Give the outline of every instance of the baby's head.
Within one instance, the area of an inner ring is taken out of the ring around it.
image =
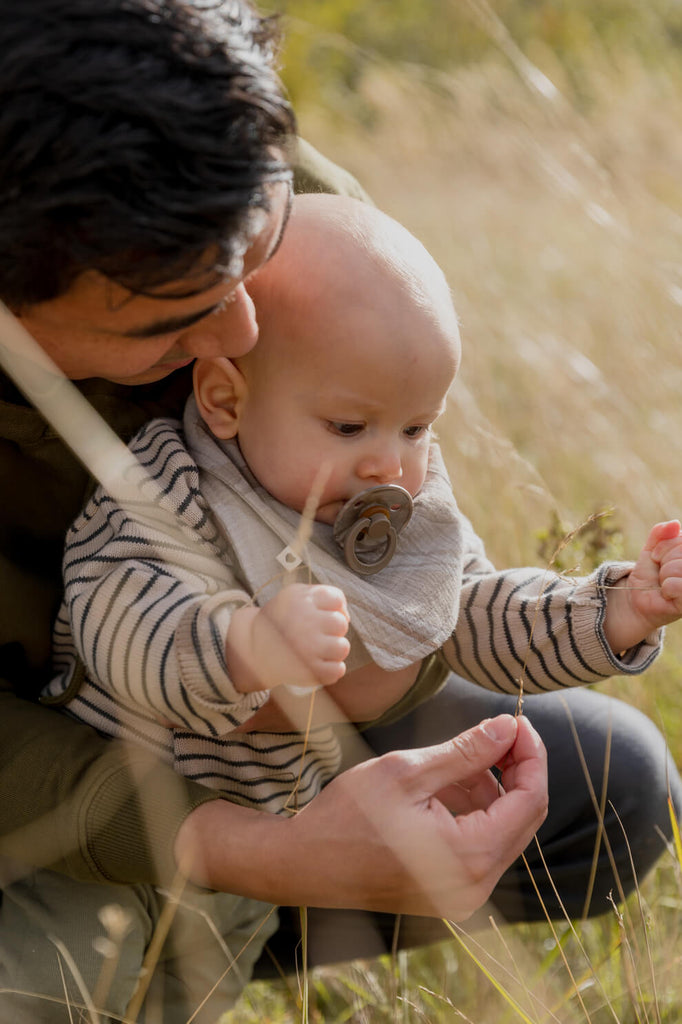
[[[416,496],[425,479],[432,424],[442,411],[460,360],[460,339],[449,287],[439,267],[419,242],[401,225],[368,204],[335,195],[298,196],[280,248],[272,259],[249,280],[247,286],[256,307],[260,335],[254,350],[236,360],[200,360],[195,364],[194,389],[201,415],[215,436],[222,439],[237,437],[244,457],[257,479],[276,499],[301,512],[315,481],[325,478],[316,518],[331,524],[344,503],[360,491],[376,485],[398,484]]]

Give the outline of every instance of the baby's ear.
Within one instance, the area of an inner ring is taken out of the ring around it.
[[[205,423],[216,437],[224,440],[232,438],[238,433],[240,417],[247,395],[247,386],[244,376],[231,360],[224,357],[207,359],[197,359],[194,364],[193,377],[194,394],[199,411]]]

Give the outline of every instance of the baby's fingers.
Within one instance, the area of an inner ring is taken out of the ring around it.
[[[342,591],[337,587],[331,585],[319,584],[315,584],[310,587],[310,591],[317,606],[324,609],[346,608],[346,604],[345,597]]]
[[[682,560],[682,537],[671,540],[659,542],[650,554],[652,561],[659,566],[661,573],[665,571],[667,575],[673,575],[679,573]]]
[[[321,631],[335,637],[342,637],[347,633],[350,619],[344,594],[338,588],[316,584],[311,591],[311,597]]]
[[[678,520],[673,520],[656,524],[651,530],[643,549],[645,551],[650,553],[655,561],[660,561],[659,552],[664,550],[666,543],[673,542],[680,538],[682,528]]]
[[[326,662],[343,662],[347,657],[350,651],[350,643],[345,637],[339,636],[327,635],[321,637],[318,643],[316,653],[319,660]]]
[[[661,595],[666,600],[674,603],[682,609],[682,562],[679,562],[677,572],[663,578],[663,573],[665,569],[662,570],[661,579]]]
[[[310,652],[308,659],[309,670],[319,685],[329,686],[339,681],[345,673],[346,669],[345,661],[350,651],[350,645],[345,637],[324,636],[319,638],[314,651]]]

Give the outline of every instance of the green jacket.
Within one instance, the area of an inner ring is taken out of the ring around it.
[[[93,730],[35,702],[37,694],[49,677],[51,628],[61,594],[61,559],[65,531],[83,504],[92,482],[76,458],[6,377],[0,374],[0,803],[0,856],[13,861],[50,867],[80,880],[168,884],[176,871],[171,852],[177,831],[187,814],[204,801],[218,798],[216,793],[178,775],[141,748],[105,739]],[[110,425],[126,442],[151,416],[179,416],[191,386],[191,372],[187,368],[152,386],[128,387],[99,380],[82,381],[79,388]],[[295,190],[336,192],[368,198],[354,179],[301,141],[295,175]]]

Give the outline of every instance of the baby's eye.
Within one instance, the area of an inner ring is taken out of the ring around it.
[[[364,425],[360,423],[354,423],[339,421],[328,421],[328,428],[334,433],[340,436],[347,437],[357,436],[364,428]]]
[[[403,429],[404,435],[411,439],[414,439],[429,431],[429,427],[426,425],[413,425]]]

